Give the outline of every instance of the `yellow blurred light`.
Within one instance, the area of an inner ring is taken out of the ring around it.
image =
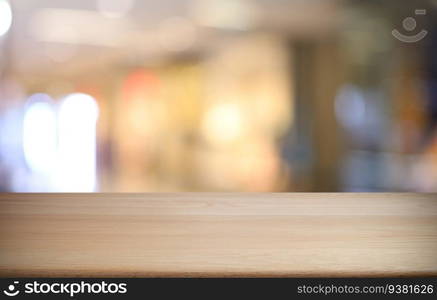
[[[221,103],[223,104],[218,104],[211,108],[206,114],[203,124],[203,128],[204,134],[209,141],[214,144],[225,144],[236,140],[245,132],[245,123],[241,108],[237,104],[231,103]]]

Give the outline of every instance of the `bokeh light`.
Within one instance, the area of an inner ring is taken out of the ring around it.
[[[11,26],[13,17],[11,7],[8,1],[6,0],[0,0],[0,36],[2,36],[6,34],[9,30]]]
[[[23,148],[26,161],[32,171],[39,173],[46,176],[50,175],[56,162],[57,150],[57,122],[56,115],[51,98],[47,95],[43,94],[35,94],[28,99],[28,107],[25,113],[23,123]]]
[[[59,110],[59,160],[57,164],[57,186],[62,191],[72,191],[91,192],[95,190],[96,184],[96,123],[99,113],[98,106],[95,99],[90,96],[85,94],[76,93],[67,96],[62,100]]]
[[[222,145],[237,140],[244,132],[246,126],[243,114],[238,104],[230,103],[221,103],[214,106],[206,113],[203,125],[204,134],[210,142],[216,145]]]

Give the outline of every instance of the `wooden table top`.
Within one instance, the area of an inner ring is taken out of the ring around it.
[[[94,276],[112,277],[133,276],[297,276],[406,276],[437,275],[437,194],[305,194],[240,194],[184,193],[180,194],[0,194],[0,276]]]

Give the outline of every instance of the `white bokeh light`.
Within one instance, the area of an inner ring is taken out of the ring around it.
[[[2,36],[6,34],[9,30],[11,26],[12,22],[12,12],[11,7],[8,1],[6,0],[0,0],[0,36]]]
[[[59,161],[57,167],[57,187],[64,192],[94,192],[96,183],[96,123],[99,113],[98,106],[94,98],[85,94],[76,93],[67,96],[62,101],[59,112],[59,153]]]
[[[33,172],[48,176],[49,176],[55,163],[57,147],[56,128],[56,115],[53,106],[47,101],[32,101],[35,100],[47,100],[51,98],[43,94],[36,94],[29,98],[30,104],[24,115],[23,126],[23,149],[26,162],[29,167]]]

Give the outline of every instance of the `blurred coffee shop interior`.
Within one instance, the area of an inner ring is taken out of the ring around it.
[[[0,192],[176,192],[180,191],[269,192],[333,192],[352,191],[437,192],[437,34],[436,27],[437,1],[289,0],[0,0]],[[426,36],[414,43],[401,42],[391,34],[394,29],[409,37],[426,30]]]

